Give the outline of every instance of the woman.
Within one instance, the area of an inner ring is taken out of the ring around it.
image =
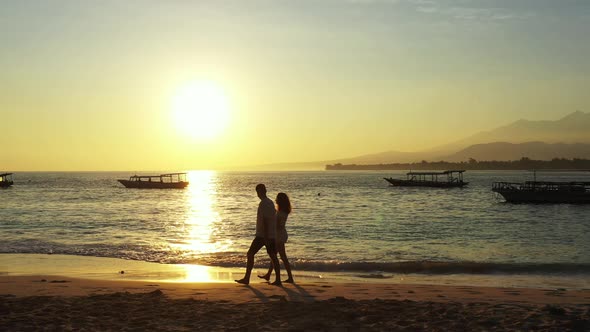
[[[283,282],[294,283],[291,268],[285,250],[285,243],[287,242],[288,236],[286,229],[286,223],[288,216],[292,210],[289,197],[284,193],[279,193],[276,198],[277,208],[277,215],[276,219],[277,224],[276,235],[276,247],[282,261],[288,274],[288,279]],[[268,272],[264,275],[258,277],[269,280],[273,270],[273,264],[271,263]]]

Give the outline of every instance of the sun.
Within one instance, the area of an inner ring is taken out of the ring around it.
[[[172,105],[174,121],[178,129],[185,134],[191,137],[201,139],[211,139],[218,136],[227,125],[229,118],[229,103],[228,98],[223,89],[218,85],[211,81],[196,81],[185,85],[179,89],[173,99]]]

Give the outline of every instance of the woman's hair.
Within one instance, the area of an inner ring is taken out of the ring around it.
[[[276,198],[276,202],[278,207],[278,211],[282,211],[288,214],[290,213],[292,209],[289,197],[284,193],[282,192],[278,194]]]

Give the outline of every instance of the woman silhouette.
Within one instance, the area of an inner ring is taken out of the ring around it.
[[[289,198],[287,194],[280,192],[276,198],[277,207],[276,228],[276,248],[288,274],[288,279],[283,282],[294,283],[291,269],[285,249],[285,243],[287,242],[288,236],[286,229],[286,221],[292,209]],[[273,270],[272,260],[267,274],[258,277],[269,280]]]

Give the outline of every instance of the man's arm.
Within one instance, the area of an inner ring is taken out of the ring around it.
[[[265,206],[263,212],[263,220],[264,228],[263,226],[264,234],[264,240],[267,241],[270,239],[270,233],[269,235],[272,220],[274,216],[274,213],[271,213],[269,206]]]

